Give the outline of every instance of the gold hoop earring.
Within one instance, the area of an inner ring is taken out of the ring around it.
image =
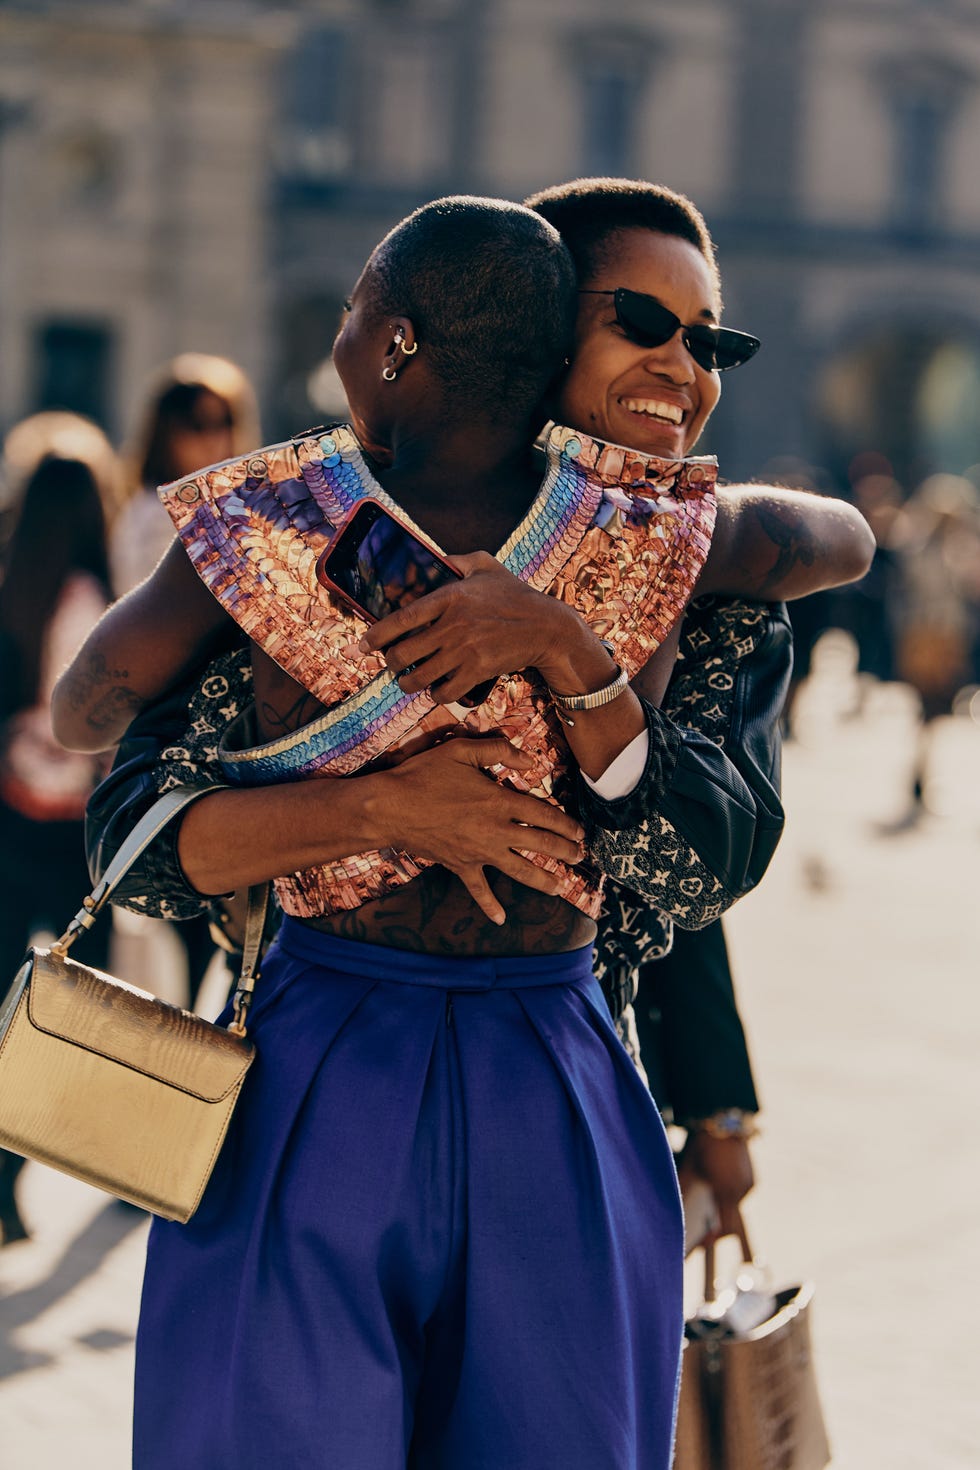
[[[385,367],[382,372],[382,378],[387,382],[393,382],[397,376],[395,369],[391,367]]]
[[[410,349],[405,344],[405,339],[403,330],[399,327],[395,334],[395,340],[404,356],[412,356],[418,351],[418,342],[415,342]]]

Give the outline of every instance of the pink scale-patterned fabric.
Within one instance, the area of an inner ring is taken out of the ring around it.
[[[501,732],[534,757],[532,770],[501,780],[565,805],[572,775],[563,728],[535,671],[518,671],[499,680],[488,701],[472,712],[438,706],[427,693],[405,696],[378,656],[362,656],[355,647],[366,625],[316,582],[315,561],[358,500],[370,494],[402,513],[374,480],[351,430],[338,425],[322,433],[261,450],[162,489],[161,496],[200,576],[247,634],[326,707],[323,716],[291,735],[262,745],[251,745],[248,720],[229,732],[220,754],[229,779],[245,784],[345,775],[452,734]],[[546,445],[547,470],[534,503],[496,556],[526,583],[575,607],[631,676],[640,669],[681,617],[707,553],[714,524],[716,466],[712,459],[662,461],[555,426]],[[387,850],[356,855],[277,880],[277,894],[285,912],[304,918],[353,909],[420,875],[428,862],[409,853]],[[562,877],[562,897],[594,917],[601,903],[601,875],[586,863],[573,869],[537,854],[533,860]],[[416,524],[410,523],[425,542],[436,545]]]

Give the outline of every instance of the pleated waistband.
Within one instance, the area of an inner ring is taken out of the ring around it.
[[[452,990],[478,991],[580,983],[592,977],[592,945],[555,955],[498,957],[436,956],[335,937],[313,929],[293,917],[284,916],[275,943],[292,958],[333,970],[370,979]]]

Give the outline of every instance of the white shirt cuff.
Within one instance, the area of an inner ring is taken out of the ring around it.
[[[593,780],[583,772],[583,778],[591,789],[604,800],[612,801],[630,794],[638,784],[646,765],[649,746],[649,733],[645,728],[619,754],[599,777]]]

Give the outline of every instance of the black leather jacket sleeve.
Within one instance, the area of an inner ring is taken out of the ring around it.
[[[783,828],[784,816],[779,796],[780,750],[778,723],[792,668],[792,637],[785,606],[704,597],[692,603],[685,620],[677,667],[660,710],[645,704],[650,739],[646,768],[635,790],[621,799],[606,802],[580,780],[580,806],[592,858],[615,881],[685,928],[698,929],[711,922],[759,882],[771,860]]]
[[[251,698],[251,670],[247,648],[241,647],[225,652],[143,712],[132,723],[118,749],[112,769],[89,799],[85,825],[86,852],[92,881],[98,881],[135,824],[164,792],[178,785],[219,788],[225,786],[217,761],[217,741],[223,728]],[[205,913],[219,919],[224,915],[220,901],[199,894],[188,881],[179,862],[177,846],[181,818],[179,814],[145,851],[121,881],[112,902],[134,911],[170,919],[186,919]]]
[[[634,1008],[640,1051],[651,1091],[666,1119],[685,1126],[720,1110],[735,1107],[755,1114],[760,1107],[742,1021],[739,1015],[722,924],[716,923],[694,934],[677,930],[669,955],[641,966]]]

